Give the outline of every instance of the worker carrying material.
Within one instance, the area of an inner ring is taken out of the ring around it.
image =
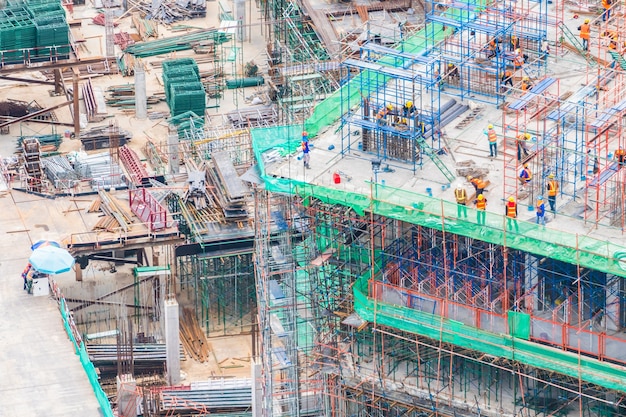
[[[516,70],[521,69],[525,62],[524,56],[522,55],[521,50],[519,48],[515,50],[515,54],[513,58],[513,65],[515,69]]]
[[[505,213],[507,220],[507,229],[514,227],[516,231],[520,231],[517,222],[517,217],[518,213],[517,204],[514,197],[510,196],[505,206]]]
[[[615,151],[614,155],[614,159],[619,163],[620,167],[626,165],[626,151],[624,148],[620,147]]]
[[[548,195],[548,201],[550,206],[550,210],[555,214],[556,208],[556,198],[558,190],[558,183],[555,178],[555,176],[552,172],[548,177],[548,181],[546,186]]]
[[[476,193],[476,195],[482,195],[484,192],[487,184],[482,180],[480,178],[476,178],[468,175],[467,180],[474,186]]]
[[[588,51],[589,50],[590,28],[589,19],[585,19],[584,23],[580,26],[578,28],[579,32],[580,30],[579,36],[582,41],[582,46],[584,51]]]
[[[513,79],[513,73],[510,69],[506,69],[502,75],[501,77],[502,87],[506,92],[507,86],[513,86],[513,82],[512,77]]]
[[[463,217],[467,218],[467,194],[465,190],[460,183],[455,190],[455,197],[457,205],[457,217],[460,218],[463,214]]]
[[[520,171],[519,180],[521,184],[521,190],[525,190],[525,186],[529,184],[531,182],[532,178],[532,172],[530,171],[529,164],[525,163],[521,172]]]
[[[474,202],[477,212],[477,222],[480,226],[485,224],[486,216],[486,210],[487,200],[482,193],[481,195],[478,195]]]
[[[517,136],[516,145],[517,143],[517,155],[518,161],[522,161],[522,159],[528,157],[529,154],[527,146],[527,142],[533,137],[528,133],[524,132]]]
[[[496,37],[494,37],[488,42],[487,49],[487,58],[490,59],[496,57],[500,52],[498,41]]]
[[[448,78],[454,80],[457,84],[460,78],[460,74],[458,69],[453,63],[449,63],[448,65],[447,72],[447,76]]]
[[[532,89],[533,85],[528,76],[524,76],[522,79],[521,90],[525,92],[526,92]]]
[[[536,224],[542,224],[544,227],[546,223],[545,218],[545,203],[543,199],[543,196],[539,196],[535,207],[536,209]]]
[[[490,157],[493,158],[493,157],[497,157],[497,135],[492,124],[489,124],[484,132],[484,134],[488,136],[487,137],[489,144]]]
[[[388,116],[392,114],[394,109],[393,105],[391,104],[387,104],[387,105],[380,109],[376,116],[377,122],[380,125],[387,125],[388,123]]]

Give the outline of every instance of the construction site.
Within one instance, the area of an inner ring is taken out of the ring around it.
[[[0,415],[305,417],[626,416],[626,184],[626,30],[624,2],[553,0],[358,0],[354,1],[134,0],[120,1],[0,0],[0,169],[1,253],[0,339],[7,342],[1,351]],[[36,256],[51,246],[70,257],[66,265],[54,267]]]

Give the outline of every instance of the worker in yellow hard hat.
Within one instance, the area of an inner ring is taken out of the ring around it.
[[[587,51],[589,50],[590,28],[590,21],[589,19],[585,19],[584,23],[580,26],[578,28],[579,32],[580,30],[579,36],[582,42],[582,44],[583,50]]]
[[[403,124],[408,125],[408,119],[412,118],[416,115],[417,111],[412,101],[408,100],[404,105],[402,110],[403,118],[401,122]]]
[[[520,231],[517,223],[517,217],[518,213],[517,204],[514,197],[510,196],[505,206],[505,213],[507,220],[507,229],[514,227],[516,231]]]
[[[447,74],[448,78],[458,81],[460,78],[459,70],[458,69],[453,63],[449,63],[448,65]]]
[[[496,132],[492,124],[488,124],[486,132],[485,130],[484,133],[487,137],[489,143],[490,157],[491,158],[497,157],[497,140],[498,140]]]
[[[525,92],[531,90],[533,86],[533,85],[528,76],[524,76],[522,79],[521,90]]]

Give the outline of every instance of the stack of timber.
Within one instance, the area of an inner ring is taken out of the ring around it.
[[[180,334],[181,342],[187,355],[199,362],[206,362],[208,359],[211,351],[209,343],[204,332],[197,322],[195,315],[190,309],[184,307],[182,318],[180,322]]]
[[[97,205],[98,209],[105,215],[100,218],[92,230],[104,230],[110,232],[115,232],[121,229],[127,232],[131,229],[133,222],[133,214],[128,210],[127,205],[120,202],[116,197],[104,190],[99,190],[98,195],[99,203],[93,203],[89,210],[90,212]]]
[[[188,20],[194,18],[206,16],[206,0],[159,0],[155,1],[141,0],[137,1],[131,0],[128,3],[129,7],[139,11],[149,19],[155,20],[168,24],[180,20]]]
[[[237,221],[246,220],[248,216],[246,208],[246,198],[249,193],[249,190],[240,178],[227,152],[213,152],[211,161],[208,164],[207,169],[209,184],[212,185],[220,205],[223,211],[225,219],[231,221]]]

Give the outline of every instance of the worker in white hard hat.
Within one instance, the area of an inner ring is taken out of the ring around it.
[[[484,133],[487,137],[489,143],[490,157],[491,158],[497,157],[497,140],[498,140],[496,132],[493,125],[489,124],[484,132]]]

